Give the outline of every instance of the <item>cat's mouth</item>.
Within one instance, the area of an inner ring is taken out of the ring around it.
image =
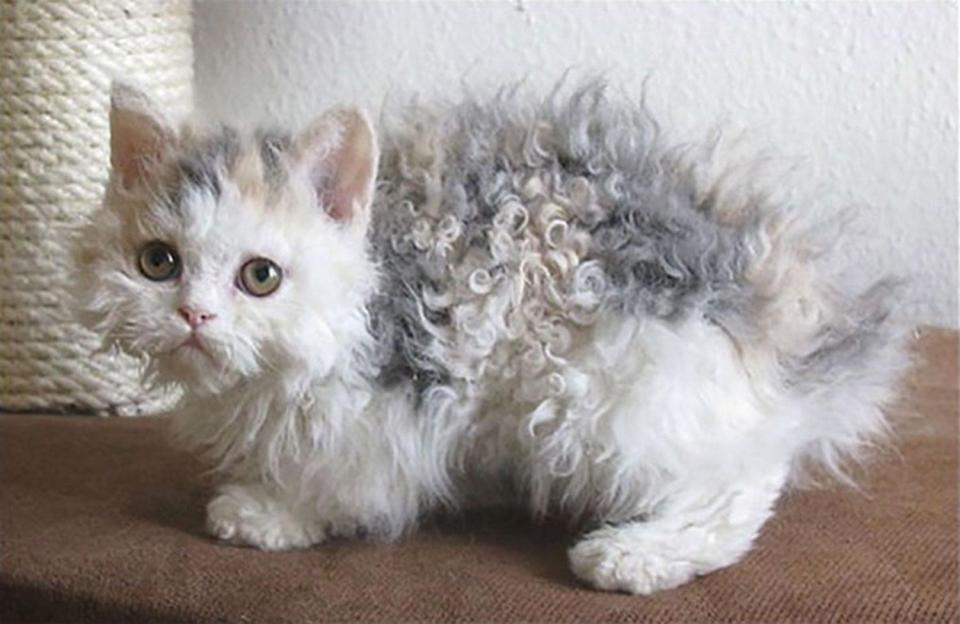
[[[220,391],[233,377],[233,372],[225,365],[229,361],[221,349],[221,343],[212,337],[193,333],[176,338],[156,361],[158,366],[157,371],[162,379],[166,381],[182,384],[201,394]]]
[[[203,354],[212,359],[214,358],[204,345],[200,337],[196,333],[191,333],[186,339],[173,349],[171,353],[177,353],[187,351],[195,351]]]

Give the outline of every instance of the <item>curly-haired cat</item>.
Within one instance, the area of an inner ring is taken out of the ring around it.
[[[410,107],[378,141],[365,115],[349,108],[326,112],[299,134],[188,126],[175,130],[148,97],[129,86],[114,86],[110,115],[112,174],[103,206],[79,238],[77,261],[84,319],[111,344],[146,359],[148,377],[185,390],[173,421],[181,439],[215,458],[224,484],[207,508],[209,531],[222,540],[274,550],[306,547],[340,535],[396,538],[432,510],[509,499],[537,516],[562,516],[584,532],[568,553],[574,574],[597,588],[649,594],[738,561],[749,549],[785,486],[809,463],[835,471],[886,428],[883,413],[906,359],[900,334],[889,320],[891,281],[883,279],[855,291],[841,283],[828,253],[835,220],[776,202],[718,175],[714,180],[689,150],[668,150],[643,108],[609,98],[597,83],[527,105],[514,95],[435,108]]]

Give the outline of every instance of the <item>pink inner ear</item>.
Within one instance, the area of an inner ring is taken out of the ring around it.
[[[331,218],[337,221],[348,221],[353,219],[357,203],[363,204],[369,201],[367,187],[371,180],[370,164],[363,161],[364,155],[354,153],[358,146],[349,143],[354,137],[347,133],[343,143],[330,155],[316,164],[312,180],[322,207]]]
[[[353,215],[352,203],[348,195],[339,190],[335,189],[325,195],[324,202],[327,207],[327,212],[334,220],[341,221],[349,220]]]
[[[160,159],[175,140],[173,132],[160,121],[143,112],[114,109],[111,113],[111,165],[118,174],[124,187],[131,188],[142,181],[145,173],[152,163]]]
[[[337,221],[346,221],[351,218],[352,212],[348,196],[336,184],[336,180],[331,177],[331,173],[327,170],[337,166],[334,157],[324,160],[311,171],[310,179],[316,193],[319,206],[328,216]]]
[[[141,180],[149,163],[159,158],[162,152],[162,143],[150,137],[143,137],[134,135],[117,141],[114,147],[112,165],[120,175],[123,186],[129,188]]]
[[[344,221],[354,219],[359,204],[361,211],[372,198],[370,188],[374,174],[370,169],[370,162],[349,162],[339,165],[339,178],[334,182],[334,186],[324,193],[324,204],[329,215],[337,221]]]

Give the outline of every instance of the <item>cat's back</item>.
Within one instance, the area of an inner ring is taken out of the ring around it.
[[[620,422],[642,427],[711,411],[716,406],[684,403],[689,397],[743,398],[729,413],[760,415],[745,407],[758,397],[777,405],[789,428],[803,428],[814,442],[803,452],[834,468],[838,454],[882,429],[879,406],[889,400],[894,379],[906,362],[896,323],[891,322],[892,281],[884,277],[851,287],[833,253],[842,239],[842,220],[787,202],[770,200],[752,181],[712,172],[697,154],[663,145],[656,125],[640,105],[606,98],[602,84],[590,84],[529,106],[510,94],[482,103],[471,101],[445,109],[414,109],[385,138],[370,241],[382,274],[382,287],[369,309],[382,356],[381,380],[387,384],[412,380],[427,414],[444,415],[452,401],[470,414],[473,465],[496,466],[549,459],[547,474],[566,473],[570,463],[595,451],[590,441],[621,404],[629,413]],[[551,488],[532,478],[530,486],[541,509]],[[843,420],[820,417],[844,413]]]
[[[374,323],[389,361],[386,378],[413,377],[423,386],[450,378],[480,378],[492,368],[509,371],[512,356],[538,361],[570,349],[580,331],[604,317],[680,319],[694,310],[730,310],[747,298],[738,281],[747,264],[745,243],[755,232],[742,222],[725,221],[703,204],[704,193],[681,160],[661,146],[657,126],[640,105],[610,102],[601,84],[588,84],[565,96],[558,94],[532,105],[509,93],[484,102],[469,101],[443,109],[413,108],[385,135],[371,240],[384,277],[382,293],[373,307]]]

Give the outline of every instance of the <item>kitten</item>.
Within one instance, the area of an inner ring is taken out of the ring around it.
[[[648,594],[739,561],[749,549],[784,488],[813,463],[840,474],[843,457],[856,456],[887,427],[882,410],[906,361],[902,335],[889,320],[891,280],[855,291],[834,280],[828,254],[836,221],[769,201],[746,186],[706,180],[707,169],[687,151],[666,149],[644,109],[611,101],[601,84],[586,84],[567,97],[556,93],[535,106],[524,106],[515,95],[435,109],[412,107],[379,142],[361,111],[332,109],[296,135],[222,128],[173,128],[147,96],[126,85],[114,86],[110,113],[112,174],[103,206],[80,237],[76,254],[83,315],[108,343],[148,360],[147,377],[184,389],[173,423],[181,439],[215,459],[224,484],[207,508],[208,529],[221,540],[272,550],[302,548],[339,536],[399,537],[427,512],[508,498],[538,516],[562,516],[585,531],[568,553],[573,573],[596,588]]]

